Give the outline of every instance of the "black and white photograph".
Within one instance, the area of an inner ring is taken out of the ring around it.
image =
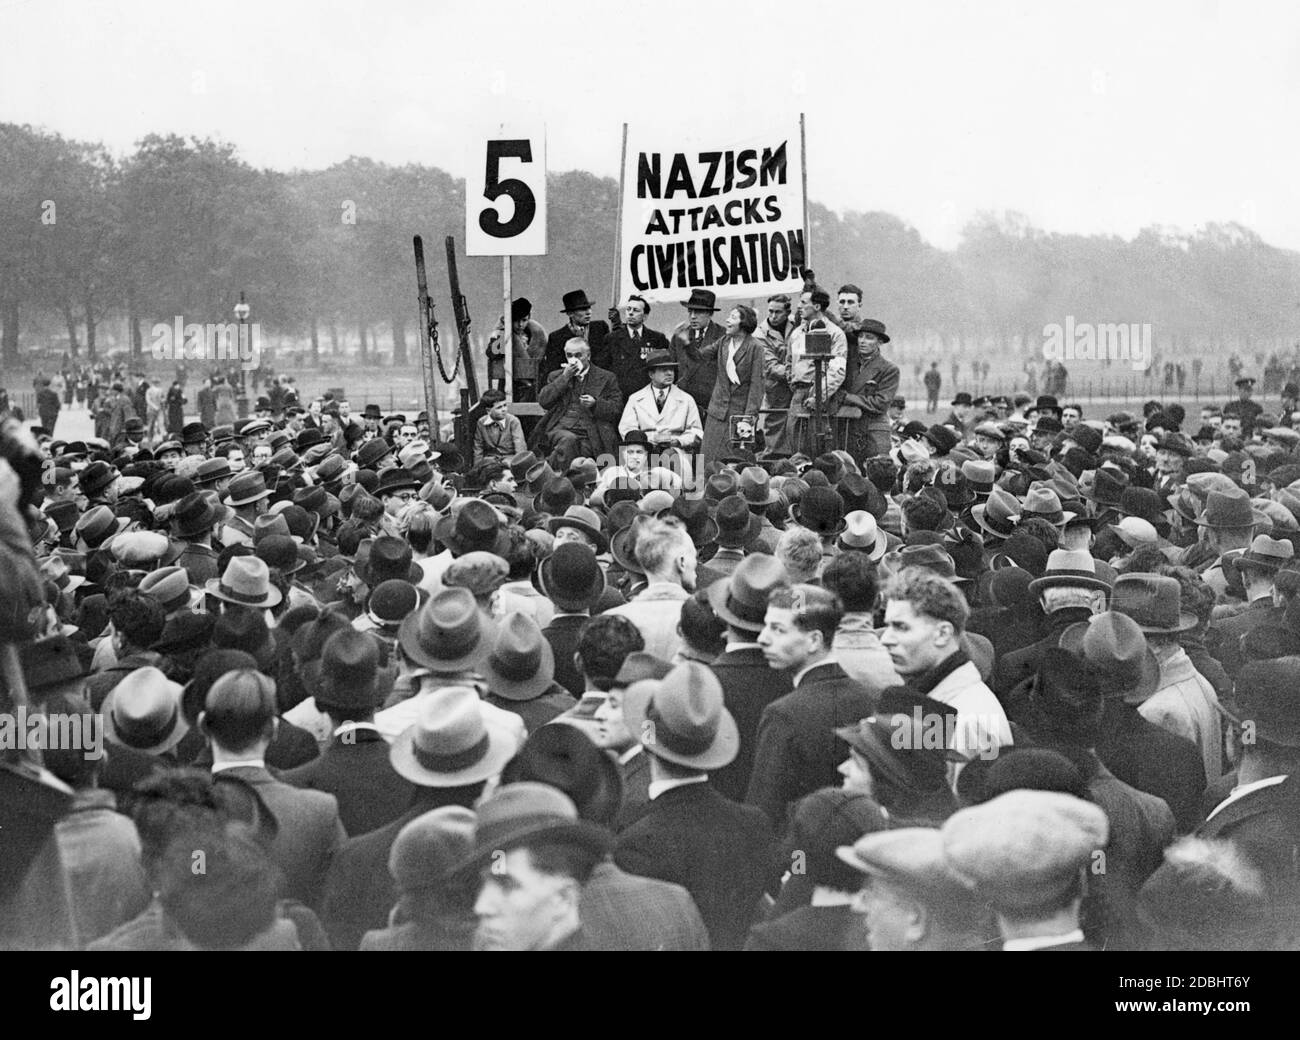
[[[1096,952],[1077,987],[1109,1019],[1168,1012],[1230,1021],[1260,996],[1241,954],[1300,950],[1300,7],[1274,0],[778,2],[632,2],[0,0],[0,869],[0,950],[54,954],[40,1007],[162,1021],[150,1001],[187,999],[169,952]],[[999,1002],[1063,974],[942,966]]]

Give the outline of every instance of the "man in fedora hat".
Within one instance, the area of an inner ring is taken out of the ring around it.
[[[562,311],[567,317],[566,324],[548,335],[545,351],[538,369],[538,387],[544,387],[552,375],[566,364],[566,345],[576,338],[587,343],[592,358],[603,368],[607,367],[608,357],[605,342],[610,333],[609,324],[600,320],[593,321],[591,316],[593,305],[583,289],[563,293],[562,302]]]
[[[1248,550],[1225,560],[1225,566],[1236,571],[1245,592],[1245,607],[1239,613],[1212,621],[1206,634],[1206,647],[1221,664],[1229,677],[1234,678],[1245,662],[1241,650],[1241,639],[1262,624],[1282,623],[1284,612],[1275,593],[1274,583],[1279,570],[1294,558],[1294,547],[1290,541],[1275,539],[1266,534],[1255,536]]]
[[[236,512],[221,529],[222,544],[228,546],[238,544],[252,546],[256,518],[266,512],[269,506],[268,500],[272,493],[267,487],[262,473],[254,471],[240,474],[231,480],[224,502]]]
[[[1110,610],[1067,628],[1060,636],[1059,645],[1082,658],[1099,678],[1104,704],[1094,751],[1113,776],[1138,790],[1164,800],[1173,813],[1179,834],[1193,831],[1203,813],[1200,794],[1206,787],[1205,768],[1195,744],[1146,720],[1135,707],[1159,687],[1160,667],[1139,626],[1130,617]]]
[[[474,847],[475,813],[460,806],[447,806],[426,812],[404,826],[393,843],[387,866],[397,894],[393,923],[386,928],[368,931],[361,941],[361,952],[415,951],[470,952],[478,922],[472,911],[477,893],[477,878],[462,866]]]
[[[415,695],[398,700],[377,714],[376,725],[390,739],[405,729],[418,715],[422,701],[441,686],[476,682],[496,633],[496,622],[481,610],[469,588],[443,588],[433,595],[419,610],[409,614],[398,629],[397,643],[402,652],[402,660],[417,671],[413,679]]]
[[[556,471],[564,472],[576,457],[614,456],[618,438],[616,428],[623,411],[623,398],[614,375],[605,369],[593,364],[591,348],[587,341],[575,336],[563,344],[563,365],[548,375],[537,402],[547,410],[533,435],[537,445],[548,448],[551,454],[550,460]]]
[[[763,810],[777,832],[784,832],[788,805],[822,787],[835,786],[839,778],[838,767],[848,755],[847,747],[834,731],[838,727],[852,725],[873,712],[875,697],[867,687],[849,677],[836,660],[831,647],[844,612],[842,603],[834,593],[814,585],[778,586],[768,597],[763,626],[756,639],[769,668],[789,674],[793,691],[769,703],[761,714],[746,802]]]
[[[326,874],[333,856],[346,838],[334,795],[300,789],[275,778],[266,770],[265,755],[278,723],[275,682],[259,672],[245,669],[226,673],[209,688],[197,725],[208,741],[212,754],[212,771],[250,784],[279,825],[267,851],[286,876],[286,894],[314,908],[321,906]]]
[[[950,404],[952,410],[947,418],[943,420],[943,425],[950,427],[959,433],[963,440],[970,433],[972,426],[972,419],[974,411],[974,404],[971,394],[965,391],[961,391],[955,395]]]
[[[164,609],[166,622],[182,615],[192,613],[201,598],[196,588],[192,586],[184,569],[176,566],[168,566],[155,569],[145,576],[138,587],[140,591],[155,598]]]
[[[1044,615],[1043,636],[1034,643],[1001,656],[996,665],[992,685],[1003,704],[1008,703],[1016,687],[1034,675],[1044,651],[1058,646],[1061,633],[1066,629],[1106,609],[1106,599],[1111,586],[1097,574],[1093,557],[1085,550],[1056,549],[1050,553],[1043,576],[1029,582],[1028,594],[1037,598]]]
[[[679,366],[672,352],[666,349],[656,349],[647,356],[644,365],[648,380],[626,394],[626,402],[618,428],[619,434],[626,439],[636,431],[644,434],[646,443],[660,449],[679,447],[691,449],[699,446],[703,437],[703,430],[698,407],[693,397],[675,384]]]
[[[855,329],[853,346],[857,353],[857,368],[845,385],[844,405],[861,411],[861,416],[849,423],[848,453],[855,459],[864,459],[888,453],[891,447],[891,427],[888,412],[890,404],[898,391],[900,376],[899,368],[884,357],[880,346],[891,341],[883,324],[875,319],[865,319]]]
[[[768,876],[773,837],[768,821],[757,808],[738,804],[719,794],[709,781],[709,773],[733,761],[740,743],[735,722],[724,706],[721,686],[711,671],[697,662],[683,662],[661,679],[634,683],[625,690],[623,707],[627,728],[642,743],[651,766],[650,800],[642,815],[620,834],[614,860],[625,871],[682,885],[691,894],[708,928],[713,949],[740,950]]]
[[[940,832],[933,828],[908,827],[867,833],[848,846],[836,849],[841,860],[863,874],[862,886],[852,905],[862,917],[871,950],[891,951],[978,950],[987,948],[990,933],[996,931],[989,910],[945,860]]]
[[[409,808],[415,792],[414,785],[396,772],[390,761],[387,743],[373,723],[377,702],[377,680],[379,672],[379,644],[370,634],[342,627],[327,639],[322,650],[318,684],[314,694],[315,705],[328,715],[332,733],[320,756],[281,775],[285,781],[297,787],[329,793],[337,799],[340,819],[348,836],[367,833],[389,824]]]
[[[713,518],[717,526],[716,544],[717,550],[707,563],[699,568],[698,587],[708,587],[734,573],[746,556],[746,549],[757,542],[761,528],[761,521],[750,509],[744,498],[736,493],[722,499],[715,508]]]
[[[706,412],[716,380],[717,351],[715,345],[725,334],[725,328],[712,318],[718,310],[715,292],[704,289],[693,289],[683,305],[687,311],[687,320],[676,325],[670,336],[670,347],[679,365],[676,384],[692,397],[701,413]]]
[[[715,615],[726,624],[725,650],[711,666],[722,687],[724,704],[736,722],[739,735],[739,748],[734,761],[714,772],[711,779],[719,792],[735,801],[743,801],[751,781],[760,722],[766,707],[794,689],[790,671],[769,667],[758,637],[764,627],[769,596],[788,581],[784,569],[774,557],[760,552],[742,559],[730,574],[708,586],[709,599]],[[732,496],[724,502],[736,501],[739,496]]]
[[[1296,929],[1296,908],[1300,885],[1300,780],[1300,731],[1294,696],[1300,687],[1300,661],[1295,656],[1275,660],[1251,662],[1242,668],[1231,696],[1219,708],[1234,725],[1234,733],[1244,733],[1249,726],[1251,738],[1237,742],[1240,757],[1235,785],[1228,796],[1212,809],[1196,833],[1196,837],[1229,841],[1263,873],[1269,899],[1275,912],[1281,914],[1285,932],[1294,940]]]
[[[1049,791],[1015,790],[952,815],[940,830],[945,861],[949,868],[994,909],[1003,938],[1003,950],[1091,950],[1080,925],[1080,909],[1086,889],[1087,867],[1106,844],[1111,830],[1104,810],[1072,795]]]
[[[446,806],[474,807],[489,780],[497,776],[522,744],[522,735],[508,720],[515,718],[483,702],[474,688],[464,685],[443,686],[421,696],[411,723],[399,733],[388,750],[393,768],[417,789],[407,811],[382,828],[349,839],[333,858],[320,917],[335,949],[355,950],[366,930],[384,928],[397,896],[386,867],[394,841],[408,823],[431,810]]]
[[[486,701],[521,717],[528,732],[532,733],[576,705],[576,700],[566,689],[555,682],[555,660],[552,648],[534,618],[520,611],[505,616],[500,622],[492,645],[482,666],[483,679],[487,689]]]
[[[181,685],[170,681],[156,666],[141,666],[131,671],[109,692],[99,709],[104,719],[104,737],[109,744],[171,763],[175,761],[174,750],[190,728],[180,711]]]
[[[554,553],[542,561],[537,570],[537,584],[554,605],[555,610],[551,621],[542,631],[552,649],[555,661],[555,680],[575,697],[581,697],[586,689],[582,674],[574,660],[580,631],[590,618],[606,588],[606,579],[596,558],[594,547],[578,542],[557,543]]]
[[[219,576],[218,555],[212,544],[213,531],[226,513],[222,506],[203,493],[196,491],[179,500],[172,511],[170,523],[172,540],[172,547],[168,557],[174,564],[184,568],[191,584],[199,586]]]
[[[572,801],[558,789],[547,784],[521,782],[505,785],[478,806],[474,849],[471,862],[481,867],[482,886],[474,908],[479,920],[475,947],[481,950],[556,951],[586,950],[592,948],[583,928],[581,909],[583,887],[608,852],[612,839],[606,828],[580,818]]]
[[[1147,573],[1130,573],[1119,576],[1112,590],[1110,609],[1130,617],[1143,631],[1159,665],[1160,677],[1156,690],[1141,700],[1137,708],[1145,718],[1171,732],[1194,742],[1202,756],[1208,782],[1213,783],[1222,773],[1222,736],[1217,696],[1211,683],[1195,668],[1179,640],[1180,635],[1196,627],[1198,617],[1182,607],[1180,582],[1177,578]]]
[[[207,595],[221,602],[223,611],[229,607],[248,609],[266,609],[278,605],[282,599],[282,592],[270,582],[269,568],[265,561],[256,556],[232,556],[222,576],[208,581],[205,587]]]
[[[1204,508],[1194,521],[1201,532],[1201,539],[1217,554],[1217,558],[1201,571],[1202,579],[1215,591],[1220,603],[1244,598],[1244,592],[1236,572],[1226,565],[1229,560],[1246,552],[1256,531],[1271,530],[1271,521],[1252,505],[1249,494],[1242,488],[1234,487],[1210,490],[1205,497]]]

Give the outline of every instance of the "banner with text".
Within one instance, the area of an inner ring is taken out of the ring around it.
[[[805,251],[803,155],[799,119],[795,116],[785,125],[728,142],[707,140],[690,146],[680,132],[628,130],[623,185],[619,298],[638,293],[653,302],[684,301],[692,288],[709,288],[721,299],[748,298],[783,292],[797,294],[802,288]]]

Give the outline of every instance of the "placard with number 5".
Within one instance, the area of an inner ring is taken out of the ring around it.
[[[478,140],[471,152],[466,191],[466,254],[473,256],[544,255],[547,251],[546,226],[546,148],[544,127],[510,128]]]

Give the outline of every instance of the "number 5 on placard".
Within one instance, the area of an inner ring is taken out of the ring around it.
[[[546,251],[546,172],[544,127],[528,132],[521,128],[511,128],[479,138],[474,144],[468,167],[471,172],[466,193],[466,255],[484,256],[543,255]],[[478,171],[482,171],[480,184],[474,183]]]
[[[501,222],[497,208],[484,209],[479,216],[480,227],[487,234],[496,238],[513,238],[525,232],[536,215],[536,199],[528,184],[521,180],[512,178],[499,180],[501,158],[516,158],[525,163],[532,163],[531,143],[527,140],[492,140],[487,143],[486,173],[483,197],[493,202],[505,194],[514,202],[514,214],[509,221]]]

